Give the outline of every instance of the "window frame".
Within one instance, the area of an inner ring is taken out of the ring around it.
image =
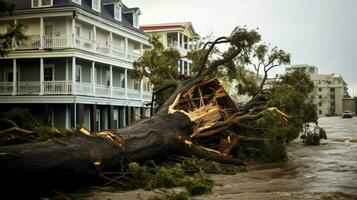
[[[138,28],[139,28],[139,14],[138,14],[134,12],[133,15],[133,27]]]
[[[114,19],[118,21],[122,21],[122,5],[119,3],[118,3],[114,5]]]
[[[91,6],[93,10],[98,11],[96,12],[101,12],[101,0],[93,0],[92,1],[92,6]],[[93,3],[96,1],[97,3],[98,8],[94,7],[95,4]]]
[[[77,4],[80,5],[81,5],[81,0],[71,0],[72,2]]]
[[[43,0],[31,0],[31,8],[37,8],[52,7],[53,5],[53,0],[50,0],[50,4],[48,5],[43,5]],[[37,6],[34,6],[34,2],[37,2]]]

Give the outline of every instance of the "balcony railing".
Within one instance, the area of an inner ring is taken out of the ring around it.
[[[12,45],[14,50],[38,49],[45,48],[43,49],[62,48],[72,48],[73,40],[71,35],[62,35],[58,36],[54,35],[43,35],[41,43],[41,39],[40,35],[31,35],[28,39]],[[80,37],[76,37],[75,43],[75,47],[78,48],[107,56],[110,55],[114,57],[130,61],[135,61],[140,57],[140,53],[134,51],[138,51],[138,49],[133,50],[129,50],[128,55],[127,56],[124,49],[120,49],[112,47],[107,44],[96,42],[92,40]]]
[[[44,81],[44,94],[68,94],[72,93],[72,82],[64,81]]]
[[[17,89],[16,93],[19,94],[30,95],[35,94],[39,94],[41,90],[41,83],[38,81],[27,81],[25,82],[17,82]]]
[[[70,37],[69,37],[66,35],[59,36],[49,35],[45,35],[44,37],[43,35],[44,48],[65,48],[70,46]]]
[[[14,49],[36,49],[40,48],[40,42],[41,44],[40,40],[41,41],[40,35],[30,35],[27,40],[20,41],[18,44],[14,44]]]
[[[77,82],[75,83],[76,91],[73,90],[73,83],[70,81],[42,81],[42,85],[40,81],[23,81],[15,83],[16,87],[16,92],[13,87],[14,83],[12,82],[0,82],[0,96],[7,96],[15,94],[18,95],[72,95],[74,94],[79,95],[94,96],[103,97],[126,98],[127,93],[127,98],[134,99],[142,99],[147,101],[151,101],[152,96],[151,92],[145,91],[141,91],[134,89],[127,89],[120,87],[111,87],[104,85],[95,85],[94,89],[92,83]]]
[[[13,92],[13,82],[0,82],[0,94],[7,95],[11,95]]]

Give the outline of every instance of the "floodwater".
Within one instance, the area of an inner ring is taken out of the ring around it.
[[[289,162],[282,164],[268,164],[251,166],[249,172],[235,175],[214,175],[213,178],[218,184],[210,194],[194,197],[194,199],[201,200],[223,200],[230,199],[251,200],[260,199],[264,200],[289,199],[324,199],[328,200],[333,199],[357,199],[357,117],[350,119],[344,119],[337,117],[331,117],[327,118],[320,118],[319,123],[321,127],[325,128],[329,139],[319,146],[303,146],[300,141],[295,141],[288,146]],[[110,192],[95,190],[80,197],[87,199],[146,199],[156,193],[140,190],[125,192]]]

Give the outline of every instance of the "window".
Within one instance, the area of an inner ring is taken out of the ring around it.
[[[322,99],[322,95],[319,95],[319,99]]]
[[[133,16],[133,26],[137,28],[139,28],[139,18],[138,14],[134,13]]]
[[[121,15],[122,11],[122,8],[120,4],[118,3],[119,4],[115,4],[114,9],[114,16],[115,20],[121,21],[121,19],[122,13]]]
[[[320,108],[322,105],[321,101],[319,104]]]
[[[54,79],[54,67],[52,66],[47,66],[45,67],[44,68],[44,81],[53,81]]]
[[[53,5],[53,0],[32,0],[32,8],[47,7],[49,7]]]
[[[81,65],[76,65],[76,75],[75,73],[76,82],[81,82]]]
[[[318,91],[322,91],[322,88],[318,88]]]
[[[99,12],[102,10],[100,10],[101,6],[101,0],[92,0],[92,9]]]
[[[322,112],[323,111],[319,110],[319,114],[322,114]]]
[[[111,76],[110,71],[106,71],[106,86],[110,86],[111,79],[110,74]]]
[[[81,0],[72,0],[72,2],[76,3],[80,5],[81,5]]]

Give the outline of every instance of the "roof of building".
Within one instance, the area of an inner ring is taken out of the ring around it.
[[[194,36],[199,36],[199,34],[195,31],[191,22],[176,22],[174,23],[170,23],[152,24],[142,25],[140,28],[141,30],[146,31],[165,30],[170,29],[189,28],[191,29]]]
[[[15,10],[32,10],[34,11],[39,10],[43,10],[51,8],[68,7],[76,7],[86,11],[92,14],[100,17],[117,24],[134,31],[142,34],[146,34],[139,29],[133,26],[132,16],[129,14],[138,11],[140,15],[140,8],[129,8],[123,4],[122,9],[122,16],[121,21],[115,20],[114,15],[114,5],[122,1],[118,0],[102,0],[101,5],[101,12],[94,11],[91,7],[91,0],[81,0],[81,5],[75,3],[71,0],[53,0],[53,6],[49,7],[37,8],[32,8],[30,0],[6,0],[16,5]]]

